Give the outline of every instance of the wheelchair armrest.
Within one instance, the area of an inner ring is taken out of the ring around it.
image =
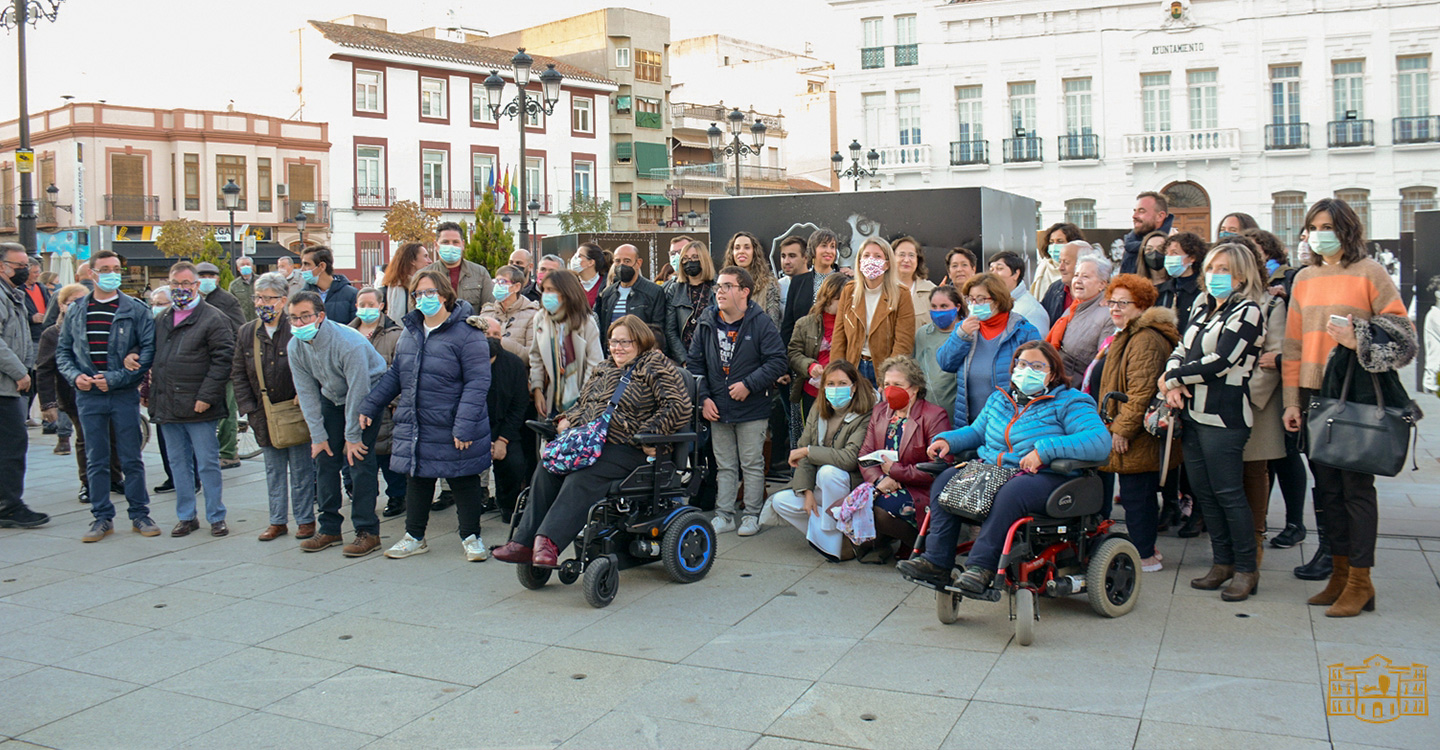
[[[1086,461],[1075,459],[1056,459],[1047,466],[1051,471],[1061,473],[1068,474],[1088,469],[1094,469],[1105,465],[1109,461]]]
[[[918,470],[932,475],[937,476],[953,466],[954,465],[946,462],[922,462],[915,465]]]
[[[966,450],[950,453],[951,457],[958,463],[974,460],[979,458],[978,449],[966,449]]]
[[[538,420],[526,420],[525,425],[546,440],[554,439],[558,434],[558,430],[554,422]]]
[[[634,440],[641,445],[652,445],[694,442],[698,441],[698,434],[691,432],[683,432],[669,435],[650,433],[641,433],[634,435]]]

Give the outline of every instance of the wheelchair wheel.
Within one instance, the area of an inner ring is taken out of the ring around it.
[[[1127,539],[1113,536],[1102,543],[1088,564],[1086,582],[1090,604],[1096,613],[1111,618],[1125,615],[1134,608],[1141,586],[1140,567],[1138,549]]]
[[[1033,643],[1036,618],[1035,613],[1035,596],[1032,590],[1024,588],[1018,588],[1013,595],[1015,607],[1015,626],[1016,640],[1019,645],[1028,646]]]
[[[936,607],[938,620],[944,624],[952,624],[958,620],[959,607],[963,597],[958,594],[946,591],[936,591]]]
[[[661,551],[664,567],[671,578],[678,583],[690,583],[700,580],[706,576],[714,561],[715,537],[713,528],[700,513],[689,512],[672,521],[662,540]]]
[[[522,586],[528,589],[537,590],[545,586],[551,576],[552,569],[539,567],[522,563],[515,566],[518,579]]]
[[[572,559],[562,562],[558,574],[558,578],[561,583],[565,585],[570,585],[576,582],[580,578],[581,572],[581,567],[579,559]]]
[[[593,560],[585,567],[583,586],[586,600],[592,607],[603,608],[609,605],[614,599],[618,591],[618,567],[614,558],[607,555]]]
[[[237,445],[237,458],[245,460],[252,459],[260,455],[261,451],[253,430],[245,419],[241,419],[237,425],[236,439]]]

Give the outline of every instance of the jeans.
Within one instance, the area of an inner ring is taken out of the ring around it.
[[[761,419],[746,422],[734,423],[711,422],[711,437],[717,473],[716,515],[731,519],[735,518],[740,479],[743,474],[745,514],[758,517],[764,498],[764,468],[763,451],[767,420]]]
[[[26,459],[29,440],[26,425],[26,405],[24,396],[0,396],[0,478],[0,515],[26,507],[23,500]]]
[[[1158,513],[1156,499],[1159,488],[1159,471],[1117,475],[1119,486],[1119,499],[1125,511],[1125,522],[1130,537],[1142,558],[1154,557],[1155,551],[1154,546],[1158,531]]]
[[[89,391],[76,390],[75,397],[80,434],[85,437],[84,448],[88,490],[92,513],[96,520],[112,520],[116,513],[110,498],[112,478],[112,431],[114,452],[119,455],[129,516],[132,521],[148,517],[148,492],[145,485],[145,467],[141,453],[143,434],[141,424],[139,392],[137,388],[106,392],[93,388]]]
[[[844,536],[837,526],[836,520],[826,509],[847,497],[851,490],[849,472],[834,466],[825,465],[817,470],[814,492],[819,508],[817,516],[805,511],[803,494],[789,489],[783,490],[771,496],[768,501],[773,511],[788,523],[805,534],[808,541],[825,554],[840,559],[844,544]]]
[[[216,419],[202,422],[160,424],[160,429],[166,436],[171,468],[175,483],[177,518],[183,521],[196,520],[195,474],[197,466],[205,497],[206,519],[211,525],[225,520],[226,512],[222,499],[222,480],[219,461],[219,444],[216,435]],[[131,481],[127,471],[127,485]]]
[[[217,435],[220,458],[231,460],[238,458],[238,409],[234,394],[233,384],[227,382],[225,394],[226,415],[220,419],[217,428]]]
[[[387,500],[404,500],[408,495],[408,485],[407,478],[403,473],[394,471],[390,468],[391,454],[377,455],[377,462],[379,470],[385,481],[385,493]]]
[[[344,496],[341,484],[341,468],[348,465],[344,454],[345,436],[345,408],[321,396],[322,418],[325,425],[330,454],[322,452],[316,457],[317,499],[319,514],[319,534],[340,536],[344,518],[341,512]],[[362,432],[362,444],[369,449],[351,468],[354,486],[351,510],[354,529],[358,533],[379,534],[379,520],[376,514],[376,502],[378,494],[378,468],[376,455],[373,448],[381,423],[377,420]]]
[[[535,535],[544,536],[554,542],[558,550],[564,550],[584,527],[591,507],[603,499],[603,490],[609,483],[622,479],[646,462],[646,455],[640,449],[622,444],[606,443],[596,461],[589,467],[564,475],[556,475],[546,471],[543,465],[538,466],[533,476],[529,498],[520,522],[513,534],[513,542],[532,547]]]
[[[72,436],[73,432],[73,423],[69,413],[62,410],[55,421],[57,438],[68,438]]]
[[[292,510],[297,524],[310,524],[315,522],[315,464],[310,455],[310,445],[306,443],[288,448],[262,447],[262,454],[264,458],[269,505],[269,522],[273,525],[286,525],[288,511]]]
[[[1070,478],[1059,474],[1042,472],[1034,474],[1023,473],[1007,481],[996,494],[989,514],[981,526],[979,535],[972,547],[966,562],[967,567],[976,566],[995,571],[1011,526],[1022,517],[1043,512],[1051,493]],[[955,552],[963,525],[970,522],[946,511],[937,502],[932,504],[924,556],[930,562],[947,570],[954,566]],[[938,476],[932,485],[931,498],[938,498],[940,493],[960,467],[952,467]]]
[[[1218,565],[1233,565],[1236,572],[1255,572],[1257,563],[1253,516],[1243,484],[1243,450],[1250,433],[1249,427],[1227,428],[1201,424],[1186,416],[1183,423],[1182,440],[1185,466],[1197,504],[1201,511],[1211,538],[1213,564]]]
[[[56,425],[63,423],[68,426],[74,439],[73,455],[75,456],[80,484],[88,490],[89,485],[88,470],[88,463],[85,447],[84,431],[81,425],[79,414],[72,407],[72,411],[61,411]],[[123,476],[118,451],[112,451],[109,462],[110,479],[111,485],[118,485],[123,483]],[[112,445],[114,440],[113,426],[110,430]]]
[[[459,477],[449,477],[448,480],[455,498],[455,506],[459,522],[458,532],[462,540],[472,535],[480,536],[480,498],[483,487],[479,474]],[[406,533],[416,540],[424,540],[436,484],[437,478],[411,476],[407,478],[406,513],[405,525]]]
[[[869,381],[873,388],[876,384],[876,375],[873,360],[863,358],[857,365],[857,370],[860,375]]]
[[[1317,499],[1323,506],[1323,521],[1333,555],[1348,556],[1351,568],[1373,568],[1378,519],[1377,495],[1374,475],[1337,469],[1311,462],[1311,469],[1314,475]]]

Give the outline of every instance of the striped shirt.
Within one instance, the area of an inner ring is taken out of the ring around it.
[[[628,296],[630,295],[631,289],[622,285],[618,289],[618,296],[612,316],[612,320],[616,320],[625,315],[628,305]]]
[[[113,320],[118,310],[119,295],[107,302],[102,302],[91,298],[86,311],[86,338],[91,361],[98,373],[104,373],[108,368],[108,346]]]
[[[1265,330],[1261,307],[1253,301],[1233,296],[1216,309],[1214,297],[1203,293],[1197,300],[1191,314],[1190,323],[1165,366],[1166,386],[1172,388],[1185,384],[1192,394],[1185,411],[1196,423],[1228,428],[1252,426],[1252,411],[1248,392],[1250,376],[1260,356]]]
[[[1305,267],[1295,276],[1288,314],[1282,362],[1285,407],[1301,405],[1300,388],[1319,390],[1325,366],[1336,343],[1326,330],[1330,315],[1353,315],[1357,321],[1367,321],[1379,314],[1406,316],[1405,305],[1393,281],[1380,263],[1370,258],[1363,258],[1346,267],[1336,263]]]

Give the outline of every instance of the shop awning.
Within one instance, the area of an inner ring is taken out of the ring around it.
[[[124,259],[127,265],[168,267],[178,259],[163,255],[153,242],[116,242],[111,244],[111,249]],[[257,265],[273,265],[283,255],[294,257],[281,243],[267,242],[257,242],[256,252],[250,256]]]
[[[667,207],[672,205],[670,200],[663,195],[647,194],[637,194],[641,201],[645,204],[652,207]]]

